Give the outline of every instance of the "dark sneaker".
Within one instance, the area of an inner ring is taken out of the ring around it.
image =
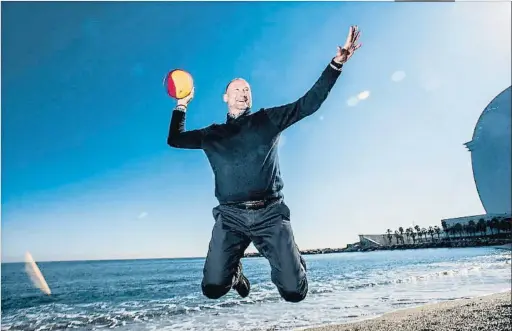
[[[232,286],[232,288],[236,290],[241,297],[244,298],[248,296],[250,291],[250,283],[248,279],[243,275],[243,270],[242,265],[243,264],[239,263],[235,282]]]

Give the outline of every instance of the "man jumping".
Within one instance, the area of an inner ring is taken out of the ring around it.
[[[219,299],[233,288],[243,297],[249,296],[250,282],[243,274],[240,261],[251,242],[269,262],[271,267],[271,279],[283,299],[290,302],[300,302],[306,297],[308,290],[305,263],[295,242],[290,220],[290,211],[282,195],[283,183],[280,172],[277,147],[280,133],[295,123],[317,111],[325,100],[341,73],[343,65],[361,45],[357,44],[359,33],[357,26],[351,26],[345,45],[338,48],[336,55],[325,68],[320,77],[308,92],[295,102],[272,108],[264,108],[251,114],[252,99],[250,86],[244,79],[238,78],[231,81],[226,88],[223,98],[228,107],[227,122],[189,131],[185,131],[185,117],[188,105],[194,95],[193,91],[188,97],[179,100],[172,113],[167,143],[173,147],[187,149],[200,149],[205,152],[215,176],[215,195],[220,204],[213,209],[214,225],[203,271],[202,292],[209,299]]]

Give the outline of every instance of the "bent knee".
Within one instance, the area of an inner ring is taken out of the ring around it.
[[[202,284],[202,291],[203,295],[210,299],[218,299],[228,293],[231,287],[230,285],[207,284],[206,284]]]
[[[288,302],[297,303],[302,301],[306,298],[307,294],[307,288],[301,291],[280,291],[281,296],[284,300]]]
[[[296,303],[301,301],[305,299],[307,295],[308,291],[308,283],[307,278],[303,278],[301,281],[297,282],[297,286],[292,288],[288,287],[289,288],[280,288],[279,291],[280,294],[283,299],[288,302],[292,302]]]

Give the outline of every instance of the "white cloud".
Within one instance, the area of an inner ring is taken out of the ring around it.
[[[398,70],[400,71],[395,71],[391,76],[391,80],[395,82],[399,82],[403,80],[406,76],[406,73],[403,71]]]
[[[351,96],[353,97],[350,97],[347,101],[347,105],[351,107],[355,106],[357,105],[359,101],[357,97]]]
[[[368,91],[362,91],[364,92],[360,92],[357,96],[357,97],[359,100],[363,100],[367,99],[370,95],[370,92]]]
[[[138,215],[138,219],[142,219],[148,216],[148,213],[146,212],[142,212]]]

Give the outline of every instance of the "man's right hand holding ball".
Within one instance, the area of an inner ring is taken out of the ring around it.
[[[186,111],[188,105],[193,98],[194,96],[195,88],[193,87],[190,94],[188,96],[181,99],[178,99],[176,109],[184,111]]]

